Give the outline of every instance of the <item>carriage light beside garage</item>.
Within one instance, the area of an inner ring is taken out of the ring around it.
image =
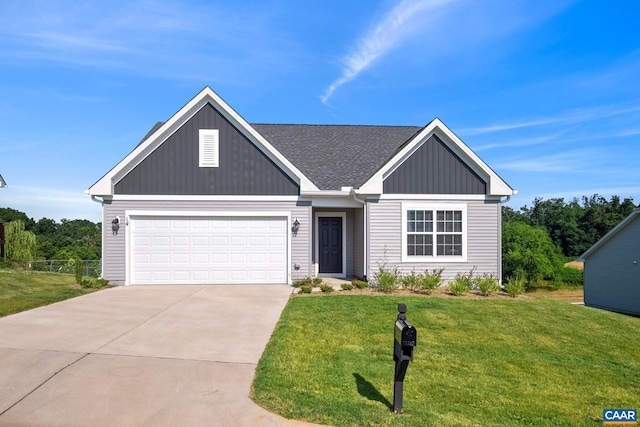
[[[298,219],[296,218],[295,218],[292,224],[292,229],[293,233],[297,233],[299,229],[300,223]]]

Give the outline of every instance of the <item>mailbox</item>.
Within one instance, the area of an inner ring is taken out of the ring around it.
[[[407,320],[397,320],[395,324],[394,336],[395,340],[394,345],[394,361],[413,361],[413,349],[416,345],[417,331]]]
[[[403,385],[406,372],[409,362],[413,360],[413,350],[417,343],[417,331],[406,319],[406,304],[398,304],[398,314],[394,329],[394,359],[395,365],[394,388],[394,400],[393,409],[395,413],[401,413],[403,404]]]

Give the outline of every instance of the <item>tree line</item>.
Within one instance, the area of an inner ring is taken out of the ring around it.
[[[503,278],[519,276],[525,280],[529,288],[534,287],[542,280],[553,281],[581,281],[581,276],[577,277],[575,272],[563,268],[564,261],[576,259],[633,211],[636,207],[632,198],[621,199],[617,196],[612,196],[609,200],[596,194],[590,197],[575,198],[567,202],[562,198],[554,198],[548,199],[536,198],[531,206],[526,205],[517,211],[505,206],[502,208],[503,228],[502,238],[503,246]]]
[[[29,261],[38,259],[53,260],[67,260],[72,259],[97,260],[101,259],[101,228],[102,224],[80,219],[71,220],[63,219],[59,222],[48,218],[43,218],[37,221],[29,217],[23,212],[10,208],[0,208],[0,222],[5,223],[5,246],[7,259],[18,261]],[[20,245],[11,245],[12,241],[20,242]]]

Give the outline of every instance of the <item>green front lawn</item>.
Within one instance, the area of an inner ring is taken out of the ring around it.
[[[75,282],[74,275],[68,274],[41,272],[34,272],[3,268],[0,268],[0,317],[60,301],[95,291],[95,289],[85,289],[74,286]]]
[[[369,425],[418,426],[601,426],[603,408],[640,408],[640,319],[541,298],[519,299],[473,299],[333,295],[291,298],[257,368],[252,397],[258,404],[285,417],[338,426]],[[405,379],[403,414],[392,414],[394,364],[392,359],[393,327],[399,302],[407,303],[409,321],[418,329],[418,342]]]

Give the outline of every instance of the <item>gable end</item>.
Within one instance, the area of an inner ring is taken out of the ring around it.
[[[299,195],[299,186],[294,181],[218,111],[211,104],[207,103],[142,161],[114,185],[114,194],[154,195]]]
[[[431,135],[419,148],[387,177],[383,183],[383,190],[385,194],[467,194],[482,195],[487,194],[487,183],[475,172],[457,155],[435,135]]]

